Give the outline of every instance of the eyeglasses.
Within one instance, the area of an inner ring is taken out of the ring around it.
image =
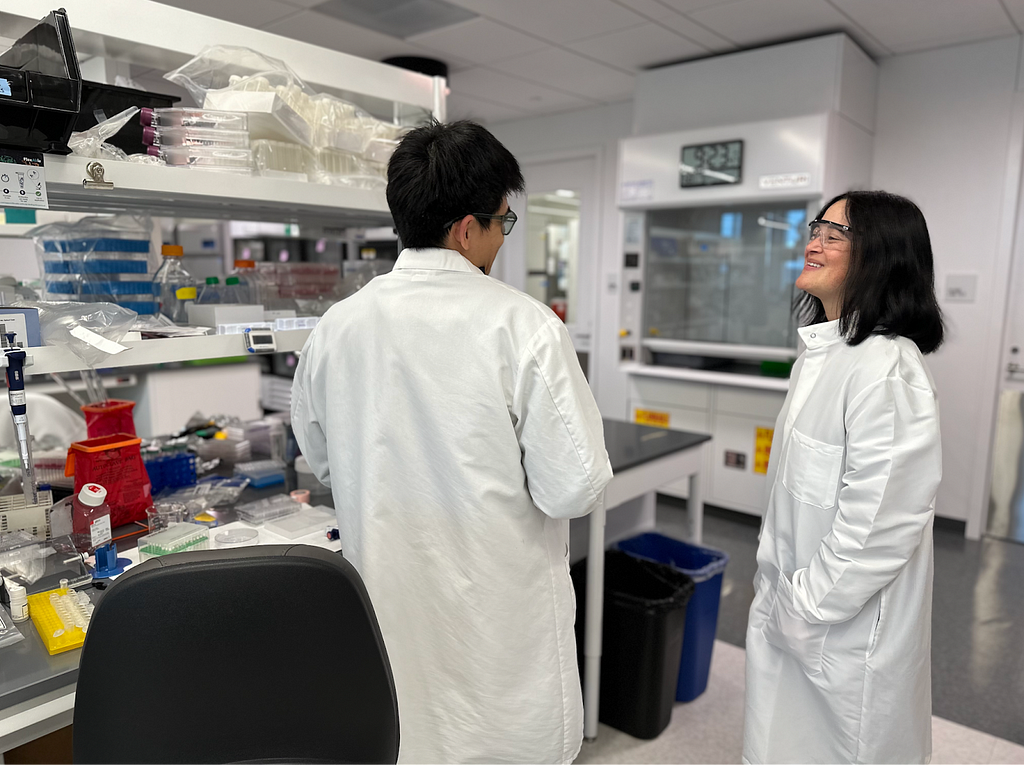
[[[504,236],[509,235],[515,223],[518,219],[517,215],[510,209],[503,215],[472,213],[467,213],[479,218],[502,221],[502,232]],[[445,224],[444,229],[446,230],[466,216],[464,215],[456,218]]]
[[[850,243],[850,227],[823,219],[815,219],[808,224],[809,230],[808,244],[816,239],[820,240],[823,249],[839,249]]]

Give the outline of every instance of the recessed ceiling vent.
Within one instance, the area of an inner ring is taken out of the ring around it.
[[[477,14],[442,0],[329,0],[311,9],[352,24],[403,39],[419,34],[451,26],[477,17]]]

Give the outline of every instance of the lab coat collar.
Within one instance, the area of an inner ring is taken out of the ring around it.
[[[843,338],[839,331],[839,320],[821,323],[799,328],[798,331],[804,343],[809,350],[826,347],[843,340]]]
[[[459,271],[483,275],[482,271],[459,253],[453,250],[438,248],[407,248],[402,251],[392,270],[414,269],[428,270]]]

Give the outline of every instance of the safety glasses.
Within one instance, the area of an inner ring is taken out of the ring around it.
[[[823,219],[814,219],[808,225],[809,231],[808,244],[816,239],[820,240],[823,249],[839,249],[850,244],[850,227]]]
[[[518,219],[517,215],[510,209],[503,215],[472,213],[466,213],[474,216],[474,217],[501,221],[502,231],[503,235],[508,236],[512,230],[515,223]],[[445,224],[444,228],[447,229],[465,217],[464,215],[456,218]]]

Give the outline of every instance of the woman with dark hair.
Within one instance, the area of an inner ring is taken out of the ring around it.
[[[830,201],[811,223],[804,268],[795,284],[803,292],[795,306],[805,325],[799,331],[806,348],[794,366],[789,393],[777,421],[768,473],[768,497],[757,557],[758,566],[746,640],[747,676],[744,761],[750,762],[927,762],[931,754],[930,646],[934,500],[942,471],[936,393],[923,357],[941,345],[944,324],[935,296],[931,245],[923,214],[911,201],[886,192],[846,192]]]

